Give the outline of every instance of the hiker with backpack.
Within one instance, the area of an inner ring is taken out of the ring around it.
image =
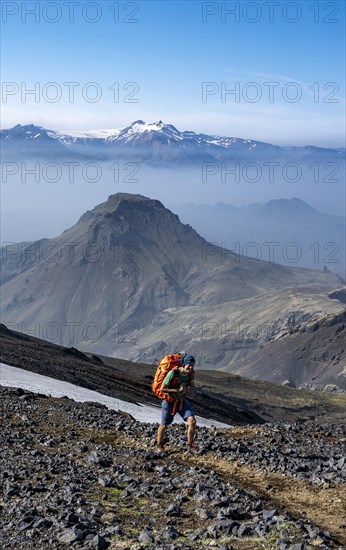
[[[178,412],[185,422],[187,420],[187,450],[191,453],[198,453],[198,447],[195,441],[196,420],[194,412],[191,405],[186,397],[188,387],[194,386],[194,371],[195,359],[192,355],[172,354],[163,358],[158,365],[152,386],[153,391],[162,401],[162,414],[161,423],[158,429],[157,438],[157,445],[159,452],[163,453],[165,451],[164,444],[164,437],[167,425],[172,424],[175,414]]]

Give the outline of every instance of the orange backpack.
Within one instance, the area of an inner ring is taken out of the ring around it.
[[[172,370],[177,370],[182,364],[183,356],[178,353],[170,354],[162,358],[159,363],[156,371],[152,385],[152,390],[155,395],[162,400],[163,399],[169,402],[175,401],[175,398],[170,395],[166,393],[161,391],[161,387],[164,379],[168,372]]]

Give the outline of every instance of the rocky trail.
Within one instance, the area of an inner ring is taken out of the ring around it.
[[[314,549],[340,549],[346,546],[345,519],[346,491],[345,428],[337,424],[296,423],[270,424],[224,429],[198,428],[198,440],[202,453],[196,457],[186,453],[185,426],[173,425],[167,433],[167,454],[158,455],[155,445],[156,425],[136,422],[126,413],[110,411],[96,403],[77,403],[66,398],[55,399],[17,389],[1,388],[3,425],[1,435],[3,490],[1,509],[3,528],[0,534],[1,548],[26,549],[102,548],[117,549],[164,549],[193,548],[293,550]]]

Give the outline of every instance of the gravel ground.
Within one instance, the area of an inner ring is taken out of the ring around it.
[[[174,425],[167,431],[167,454],[158,455],[155,445],[156,425],[136,422],[126,413],[108,411],[105,407],[91,403],[77,403],[65,398],[55,399],[12,388],[1,388],[3,425],[1,439],[3,489],[1,507],[3,528],[0,534],[0,547],[18,549],[63,549],[67,548],[158,549],[194,548],[296,550],[344,548],[346,541],[343,514],[345,507],[345,430],[339,425],[320,425],[312,423],[268,424],[223,430],[198,428],[198,439],[202,454],[194,457],[186,452],[186,438],[184,426]]]

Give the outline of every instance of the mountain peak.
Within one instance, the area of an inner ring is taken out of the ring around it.
[[[166,128],[171,126],[169,125],[164,124],[161,120],[154,122],[149,123],[140,119],[135,121],[130,125],[131,130],[142,132],[143,131],[160,131],[165,128]]]
[[[317,212],[317,210],[312,207],[302,200],[296,197],[289,199],[283,199],[285,198],[277,199],[273,199],[269,201],[263,206],[263,210],[267,210],[269,212],[278,212],[276,213],[284,212],[301,213],[305,212],[308,213]]]
[[[115,213],[120,214],[121,210],[121,216],[129,219],[130,222],[134,209],[140,208],[141,211],[146,210],[151,211],[154,209],[159,209],[166,210],[162,203],[160,201],[138,194],[133,194],[124,192],[120,192],[115,194],[110,195],[106,201],[98,205],[91,210],[84,213],[78,222],[83,222],[88,221],[96,216],[107,216]]]
[[[137,120],[133,122],[132,122],[131,126],[138,125],[143,125],[146,123],[143,120],[139,119]]]
[[[31,124],[24,125],[18,124],[17,125],[13,127],[13,130],[25,131],[26,130],[45,130],[42,127],[31,123]]]
[[[120,203],[124,202],[133,203],[154,204],[159,205],[164,208],[163,204],[159,201],[145,196],[140,194],[135,194],[124,192],[118,192],[118,193],[110,195],[107,200],[103,203],[98,206],[104,206],[105,209],[110,210],[114,210],[114,208],[118,207]]]

